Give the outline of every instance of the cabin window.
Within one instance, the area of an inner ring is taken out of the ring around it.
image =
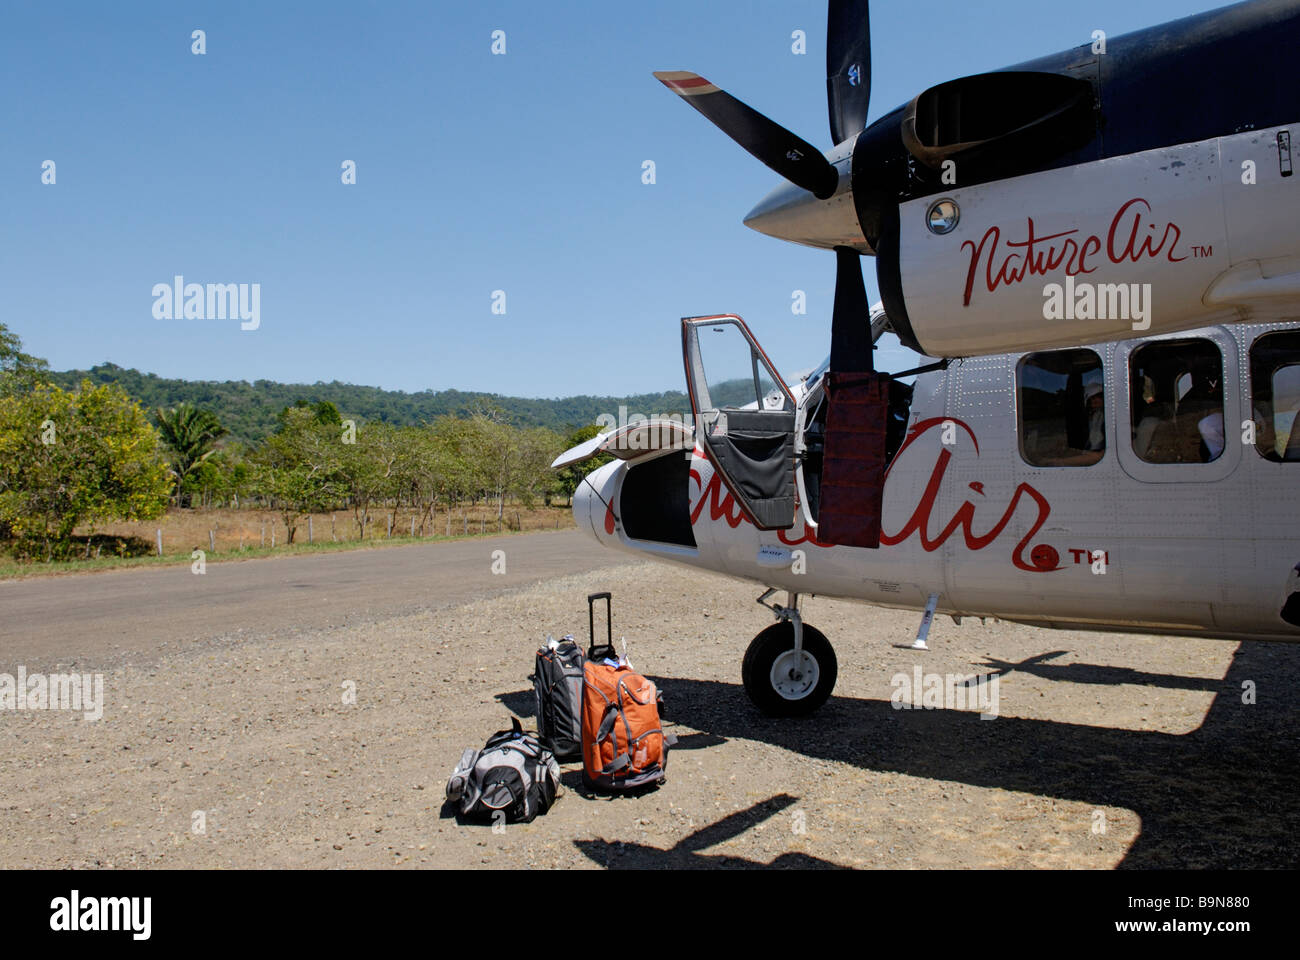
[[[1260,456],[1272,462],[1300,462],[1300,387],[1300,330],[1262,335],[1253,343],[1250,352],[1251,392],[1255,425],[1255,447]]]
[[[1106,446],[1104,381],[1102,361],[1096,352],[1088,349],[1070,349],[1029,354],[1021,361],[1017,374],[1017,400],[1021,454],[1029,465],[1043,467],[1090,466],[1102,459]]]
[[[1180,339],[1146,344],[1134,350],[1130,358],[1131,429],[1133,450],[1144,462],[1159,464],[1212,462],[1222,456],[1226,444],[1223,399],[1223,369],[1221,352],[1213,342],[1202,339]]]

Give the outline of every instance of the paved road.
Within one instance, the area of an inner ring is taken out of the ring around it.
[[[497,594],[550,577],[569,575],[626,563],[631,559],[601,547],[576,530],[209,564],[201,577],[186,566],[127,570],[72,576],[0,582],[0,673],[22,664],[33,667],[58,662],[88,662],[127,655],[137,661],[178,645],[238,631],[259,635],[317,628],[435,608]],[[505,574],[492,573],[492,552],[504,550]]]

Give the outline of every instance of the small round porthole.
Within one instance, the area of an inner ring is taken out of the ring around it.
[[[941,199],[930,205],[927,214],[927,227],[933,234],[941,236],[951,233],[958,225],[960,218],[960,210],[956,202],[950,199]]]

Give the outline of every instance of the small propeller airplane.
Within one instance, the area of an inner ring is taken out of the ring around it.
[[[827,637],[801,620],[799,595],[821,595],[922,612],[919,648],[935,615],[991,617],[1046,627],[1297,642],[1300,634],[1300,185],[1292,174],[1291,128],[1300,123],[1300,100],[1287,84],[1260,77],[1258,64],[1284,62],[1300,44],[1300,0],[1256,0],[933,87],[866,127],[871,75],[866,0],[831,0],[828,13],[827,86],[833,148],[824,153],[693,72],[657,73],[663,83],[785,180],[744,218],[747,226],[774,237],[835,252],[837,269],[830,356],[817,370],[789,385],[737,315],[683,318],[684,363],[694,422],[641,418],[561,454],[556,468],[612,453],[580,486],[572,507],[579,527],[611,547],[755,581],[778,621],[753,638],[741,667],[745,690],[762,712],[783,717],[811,713],[831,695],[838,663]],[[917,368],[892,374],[874,370],[874,343],[887,331],[922,356]],[[882,302],[868,306],[861,256],[874,256]]]

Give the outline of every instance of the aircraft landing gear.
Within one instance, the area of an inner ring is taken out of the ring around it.
[[[837,661],[831,644],[820,631],[803,623],[798,610],[798,594],[790,593],[788,606],[769,604],[767,600],[775,590],[769,589],[756,601],[773,610],[779,621],[758,634],[747,649],[742,666],[742,678],[747,695],[759,710],[768,716],[781,717],[802,716],[814,712],[828,699],[837,678]]]

